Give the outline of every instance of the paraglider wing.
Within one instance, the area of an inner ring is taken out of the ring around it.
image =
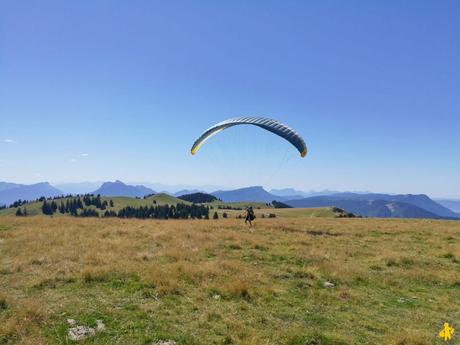
[[[300,153],[301,157],[305,157],[307,153],[307,148],[303,139],[294,130],[275,120],[266,118],[256,117],[242,117],[225,120],[219,123],[206,130],[195,142],[191,149],[192,156],[196,153],[203,143],[212,136],[227,128],[238,125],[254,125],[269,131],[283,138],[292,144]]]

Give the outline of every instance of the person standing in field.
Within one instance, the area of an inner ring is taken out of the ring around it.
[[[246,208],[246,212],[245,223],[246,225],[249,221],[249,226],[252,227],[252,221],[256,218],[252,206],[250,206]]]

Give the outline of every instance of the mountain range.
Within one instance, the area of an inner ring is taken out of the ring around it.
[[[275,200],[280,201],[292,207],[316,207],[335,206],[360,216],[373,217],[423,218],[442,219],[460,219],[460,200],[434,200],[423,194],[415,195],[409,194],[397,195],[387,194],[347,192],[339,193],[331,191],[313,192],[305,192],[291,188],[279,189],[272,189],[269,193],[261,186],[248,187],[230,190],[220,190],[210,193],[224,202],[259,202],[270,203]],[[143,185],[129,185],[117,180],[113,182],[95,183],[88,182],[86,183],[61,185],[65,192],[45,182],[29,185],[0,182],[0,205],[8,205],[20,199],[25,200],[34,200],[42,196],[51,197],[69,193],[70,189],[77,190],[85,189],[88,193],[105,196],[143,197],[147,195],[155,194],[154,190]],[[171,194],[178,195],[198,193],[203,190],[190,188],[191,189],[183,189]],[[97,186],[100,188],[91,190]]]
[[[286,203],[295,207],[304,207],[323,206],[327,204],[343,208],[350,212],[356,213],[365,216],[374,216],[375,208],[378,205],[371,202],[384,201],[397,207],[400,203],[414,206],[444,218],[453,218],[460,217],[460,215],[434,201],[424,194],[416,195],[408,194],[400,195],[396,195],[369,193],[365,194],[349,193],[338,193],[336,194],[308,198],[297,200],[291,200]],[[414,209],[414,215],[418,215],[420,212]],[[378,203],[379,207],[381,207],[381,203]],[[407,209],[407,205],[403,208]]]
[[[351,199],[336,198],[327,196],[319,196],[297,200],[292,200],[285,203],[293,207],[303,207],[307,208],[312,207],[316,207],[335,206],[346,210],[360,216],[385,218],[389,217],[396,218],[421,218],[442,219],[443,217],[415,205],[403,202],[397,202],[381,199],[373,200]]]
[[[20,200],[34,200],[43,196],[47,197],[51,197],[64,194],[62,191],[52,186],[47,182],[38,183],[30,185],[19,184],[3,182],[0,182],[0,205],[9,205],[15,201]]]
[[[290,206],[299,208],[336,206],[354,214],[367,217],[421,218],[442,219],[456,219],[460,218],[460,214],[453,211],[434,201],[424,194],[416,195],[409,194],[405,195],[397,195],[370,193],[334,193],[330,194],[326,190],[324,194],[315,192],[315,196],[301,197],[310,194],[293,189],[271,190],[271,194],[260,186],[256,186],[226,191],[218,191],[211,194],[225,202],[248,201],[264,202],[268,203],[274,200],[281,201]],[[279,193],[279,196],[273,193]]]

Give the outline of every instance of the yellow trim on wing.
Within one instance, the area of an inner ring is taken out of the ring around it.
[[[193,147],[192,146],[191,152],[192,156],[193,154],[194,156],[199,149],[204,141],[202,141],[198,143]]]
[[[221,129],[216,129],[215,131],[211,133],[207,136],[205,137],[193,147],[192,146],[191,153],[192,155],[196,155],[195,154],[199,149],[205,141],[206,141],[211,137],[215,135],[224,129],[226,128],[219,128]]]

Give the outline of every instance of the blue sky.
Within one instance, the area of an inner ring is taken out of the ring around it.
[[[268,187],[295,187],[303,189],[367,190],[396,193],[426,193],[433,196],[460,197],[460,3],[456,1],[104,1],[7,1],[0,4],[0,180],[28,183],[46,180],[52,182],[90,181],[114,179],[196,185],[208,184],[231,187],[262,184]],[[189,153],[190,145],[200,133],[215,122],[238,115],[259,115],[275,118],[296,129],[304,137],[310,153],[304,160],[285,142],[256,128],[232,128],[209,140],[193,158]]]

